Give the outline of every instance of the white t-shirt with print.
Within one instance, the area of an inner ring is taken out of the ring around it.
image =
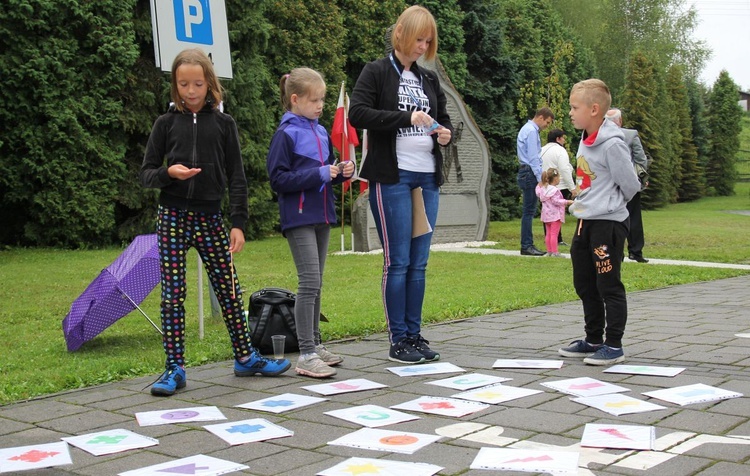
[[[396,152],[399,169],[416,172],[435,173],[435,160],[432,153],[433,145],[432,137],[426,134],[424,128],[415,126],[405,128],[399,128],[396,137]],[[398,93],[399,110],[408,111],[421,110],[429,114],[430,108],[428,99],[423,90],[420,79],[413,72],[404,70],[402,75]],[[414,101],[419,102],[419,109]]]

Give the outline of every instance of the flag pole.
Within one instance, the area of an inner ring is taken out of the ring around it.
[[[348,119],[347,115],[348,111],[347,97],[345,91],[345,81],[342,81],[341,89],[344,99],[344,118],[343,125],[344,123],[342,141],[343,139],[341,154],[342,163],[347,160],[348,146]],[[341,252],[345,251],[345,196],[344,188],[346,187],[345,182],[342,182],[341,224],[341,234],[340,238],[341,242]]]

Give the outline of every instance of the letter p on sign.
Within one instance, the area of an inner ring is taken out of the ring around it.
[[[208,45],[213,45],[213,38],[211,18],[211,11],[209,5],[209,0],[173,0],[176,34],[178,40],[194,43]]]

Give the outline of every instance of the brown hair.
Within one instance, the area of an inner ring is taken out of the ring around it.
[[[391,42],[393,49],[403,53],[408,51],[419,37],[433,37],[424,55],[426,60],[432,60],[436,55],[438,44],[438,38],[436,21],[431,13],[424,7],[417,5],[413,5],[402,12],[397,21],[391,36]]]
[[[298,96],[303,97],[311,93],[316,86],[319,86],[325,90],[326,85],[323,77],[320,73],[310,68],[302,67],[293,69],[289,74],[283,75],[280,79],[279,84],[282,107],[286,110],[291,110],[291,97],[294,93]]]
[[[545,171],[542,172],[541,177],[541,183],[544,185],[552,184],[551,183],[554,178],[555,177],[559,176],[559,171],[555,168],[550,168]]]
[[[193,48],[181,51],[174,59],[171,69],[171,88],[170,97],[177,110],[184,112],[183,104],[178,89],[176,81],[176,71],[182,64],[197,65],[202,67],[208,87],[208,93],[205,101],[210,104],[213,109],[217,109],[223,98],[223,90],[218,77],[215,72],[210,58],[200,48]]]
[[[611,97],[610,90],[604,82],[598,79],[592,78],[577,83],[572,87],[570,95],[579,94],[581,99],[590,107],[594,104],[598,104],[601,110],[601,117],[604,117],[605,114],[609,109],[611,105]]]
[[[534,117],[538,117],[540,116],[544,118],[545,119],[552,118],[553,121],[555,118],[555,116],[552,110],[548,107],[543,107],[539,109],[536,112]]]

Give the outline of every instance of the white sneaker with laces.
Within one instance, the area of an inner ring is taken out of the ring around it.
[[[334,366],[339,364],[343,362],[344,358],[327,350],[326,347],[321,344],[315,347],[315,352],[320,358],[324,363],[330,366]]]
[[[315,378],[324,378],[333,376],[337,373],[336,369],[329,367],[315,352],[305,357],[300,356],[297,363],[295,370],[297,374],[303,375]]]

